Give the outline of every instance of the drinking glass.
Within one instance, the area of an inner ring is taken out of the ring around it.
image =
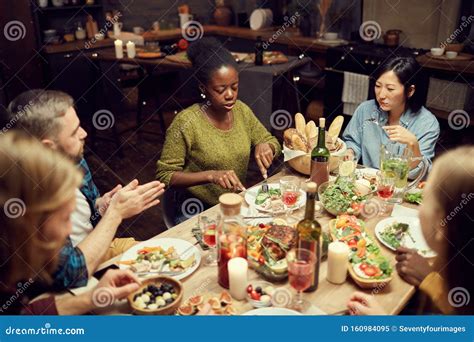
[[[379,212],[379,216],[384,216],[387,212],[387,206],[386,202],[391,198],[394,192],[397,179],[396,175],[392,173],[382,172],[384,171],[378,171],[376,175],[377,194],[382,203],[381,208]]]
[[[300,186],[300,182],[298,178],[294,176],[285,176],[280,179],[280,189],[282,198],[282,202],[284,203],[286,207],[291,208],[295,207],[298,200],[300,194],[299,190]]]
[[[302,298],[302,292],[311,286],[311,282],[313,278],[315,270],[316,256],[312,251],[302,248],[296,248],[289,251],[286,258],[287,259],[289,280],[290,285],[297,291],[297,295],[291,304],[291,308],[301,312],[306,311],[311,304]]]
[[[213,218],[208,216],[199,215],[198,220],[199,227],[201,231],[202,236],[202,240],[209,248],[208,254],[204,260],[204,264],[208,266],[213,266],[217,264],[216,245],[216,229],[218,221],[218,217]]]

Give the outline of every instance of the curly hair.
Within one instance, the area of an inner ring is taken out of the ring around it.
[[[215,38],[203,38],[191,44],[188,49],[187,52],[188,57],[191,62],[196,74],[197,79],[203,84],[206,85],[212,77],[212,73],[224,66],[231,67],[237,70],[237,65],[231,53]]]

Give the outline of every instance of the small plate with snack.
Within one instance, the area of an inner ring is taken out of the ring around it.
[[[437,255],[428,245],[423,235],[423,234],[419,219],[415,217],[404,217],[400,216],[398,217],[391,217],[380,221],[375,228],[375,234],[379,241],[388,248],[394,251],[399,247],[404,247],[417,250],[419,254],[424,257],[431,258]]]
[[[276,183],[268,183],[268,192],[264,192],[261,185],[251,188],[245,192],[245,200],[249,206],[252,206],[259,211],[271,213],[282,213],[288,210],[296,210],[305,205],[305,193],[303,190],[299,190],[293,195],[297,198],[293,198],[294,205],[288,206],[283,202],[282,195],[280,188],[280,184]]]
[[[118,263],[121,269],[128,269],[142,277],[152,277],[158,275],[168,275],[178,280],[186,277],[193,273],[199,266],[201,259],[201,254],[198,249],[189,242],[181,239],[167,238],[159,238],[141,242],[125,252]]]

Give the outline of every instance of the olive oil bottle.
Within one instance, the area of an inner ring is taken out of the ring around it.
[[[307,198],[305,210],[305,217],[297,224],[298,248],[304,248],[313,252],[316,257],[315,269],[313,278],[310,287],[303,292],[312,292],[317,289],[319,282],[319,274],[321,254],[321,235],[322,231],[321,226],[318,221],[316,221],[314,217],[315,209],[315,202],[317,194],[317,185],[313,182],[308,182],[306,191],[307,193]]]

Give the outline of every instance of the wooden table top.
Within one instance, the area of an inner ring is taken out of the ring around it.
[[[114,62],[122,64],[127,64],[138,65],[148,69],[150,71],[156,72],[172,70],[188,69],[192,67],[190,63],[173,61],[173,59],[163,58],[153,58],[153,59],[134,57],[136,58],[128,58],[124,51],[124,58],[118,59],[115,56],[115,49],[109,49],[103,49],[99,51],[92,52],[88,54],[89,58],[107,62]],[[290,55],[290,60],[286,63],[260,66],[256,66],[251,63],[242,62],[238,64],[240,70],[253,70],[261,72],[271,72],[275,76],[279,75],[304,65],[310,62],[310,58],[306,57],[302,59]],[[170,55],[174,57],[179,55]]]
[[[416,289],[401,279],[394,268],[393,277],[392,281],[383,288],[375,290],[362,290],[353,282],[349,275],[345,283],[341,285],[333,285],[326,280],[327,268],[327,260],[323,260],[320,267],[320,281],[318,289],[314,292],[303,295],[306,300],[310,301],[313,305],[329,314],[344,310],[347,302],[352,293],[356,290],[374,294],[388,314],[398,314],[405,306],[414,293]],[[200,294],[208,297],[217,296],[224,290],[217,283],[217,267],[206,266],[202,265],[190,276],[182,280],[184,287],[184,299]],[[184,239],[194,244],[196,240],[191,231],[199,222],[196,216],[156,236],[155,238],[167,237]],[[245,301],[234,301],[234,307],[241,313],[252,309],[251,305]],[[385,217],[374,217],[366,221],[366,229],[373,234],[376,224]],[[325,212],[322,217],[317,219],[322,226],[324,231],[328,231],[328,222],[335,217]],[[285,175],[294,174],[291,170],[286,169],[269,178],[269,182],[276,182]],[[395,254],[380,244],[383,255],[387,255],[395,267]],[[254,270],[249,270],[249,282],[256,280],[264,280]],[[209,216],[217,215],[220,207],[214,206],[204,213]],[[102,264],[100,268],[104,268],[118,261],[120,256]],[[303,218],[304,207],[294,212],[293,217]],[[276,285],[277,287],[284,286],[294,293],[287,281]],[[415,209],[416,205],[403,204],[408,207]],[[123,307],[119,312],[126,312],[127,308]],[[245,200],[243,205],[247,207]]]

